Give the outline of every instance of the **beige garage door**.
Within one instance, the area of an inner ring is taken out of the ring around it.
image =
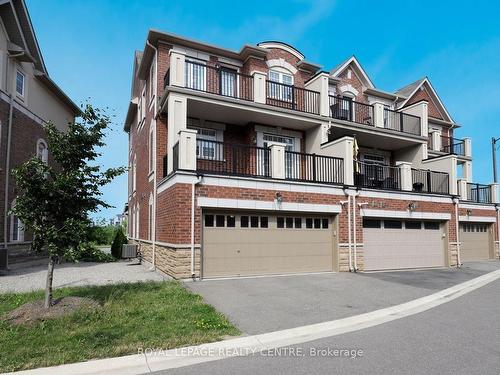
[[[411,221],[393,220],[363,219],[364,241],[364,254],[365,270],[378,270],[435,267],[445,266],[445,257],[443,233],[443,225],[436,221]]]
[[[217,277],[291,273],[333,271],[333,219],[329,217],[307,216],[308,215],[280,216],[260,214],[206,213],[203,218],[203,254],[202,259],[203,277]]]
[[[459,238],[461,243],[460,252],[462,262],[481,260],[486,260],[490,258],[490,251],[492,244],[491,229],[491,225],[486,223],[464,223],[460,225],[460,231]]]

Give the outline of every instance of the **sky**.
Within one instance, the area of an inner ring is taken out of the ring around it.
[[[490,183],[492,178],[491,138],[500,136],[500,2],[486,1],[368,1],[345,0],[333,1],[314,0],[266,1],[239,2],[222,0],[215,2],[206,1],[90,0],[26,0],[28,8],[49,74],[78,105],[88,99],[97,106],[108,107],[116,119],[106,138],[106,146],[99,161],[102,167],[126,166],[128,137],[122,128],[130,96],[133,56],[134,50],[143,50],[148,29],[152,28],[174,33],[238,51],[243,44],[254,44],[267,40],[278,40],[291,44],[304,54],[307,60],[320,64],[327,71],[353,54],[357,57],[378,89],[393,91],[425,76],[429,78],[454,120],[463,127],[456,131],[455,137],[472,137],[474,182]],[[127,178],[125,174],[103,189],[103,198],[115,208],[100,211],[95,217],[108,219],[121,212],[127,199]]]

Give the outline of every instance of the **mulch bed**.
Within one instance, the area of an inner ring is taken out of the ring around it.
[[[89,298],[79,297],[66,297],[54,300],[53,306],[48,309],[44,309],[44,301],[40,300],[33,302],[27,303],[11,311],[4,315],[3,319],[14,325],[28,324],[49,319],[52,319],[71,314],[80,309],[88,309],[95,310],[100,307],[99,303]]]

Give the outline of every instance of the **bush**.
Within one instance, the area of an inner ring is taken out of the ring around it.
[[[113,242],[111,248],[111,255],[117,259],[121,259],[122,251],[123,244],[127,244],[127,239],[125,235],[122,227],[118,227],[115,232],[115,234]]]
[[[86,262],[112,262],[116,260],[112,255],[105,253],[99,249],[92,243],[87,243],[80,245],[80,250],[78,253],[78,260]]]
[[[101,222],[100,224],[96,224],[92,225],[89,229],[89,240],[97,245],[111,245],[114,237],[115,231],[115,227],[110,225],[105,225]]]

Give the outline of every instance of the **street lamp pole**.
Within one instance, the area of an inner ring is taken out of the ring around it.
[[[492,137],[492,149],[493,167],[493,177],[494,183],[497,183],[497,175],[496,156],[496,144],[499,140],[500,142],[500,137],[498,138],[496,138]]]

